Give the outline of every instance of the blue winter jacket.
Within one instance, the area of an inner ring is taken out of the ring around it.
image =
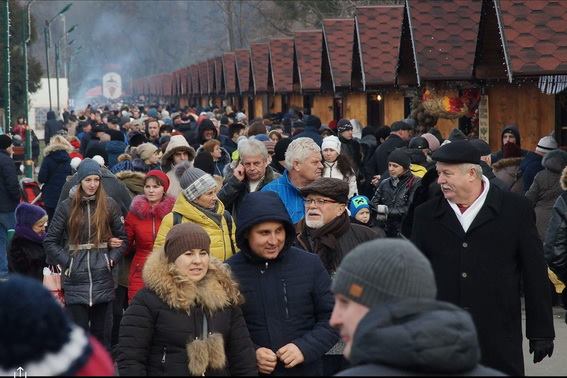
[[[255,192],[247,195],[244,199],[236,221],[237,227],[236,242],[241,251],[227,261],[245,299],[242,309],[251,337],[257,348],[264,347],[276,352],[280,348],[289,343],[295,344],[303,353],[305,361],[293,368],[287,369],[279,361],[273,375],[322,375],[322,357],[338,340],[338,334],[330,327],[329,322],[335,300],[330,290],[331,280],[318,256],[291,246],[295,235],[294,228],[284,207],[278,196],[270,192]],[[247,237],[248,231],[253,226],[268,221],[278,221],[283,223],[286,229],[286,238],[285,245],[276,259],[266,260],[256,255],[250,248]]]
[[[294,187],[289,179],[287,170],[285,170],[283,175],[269,183],[260,190],[263,192],[271,191],[277,193],[284,204],[293,224],[295,224],[304,218],[305,212],[303,198],[298,188]]]
[[[38,177],[39,183],[43,183],[42,192],[42,197],[46,207],[52,208],[56,208],[62,188],[66,181],[67,177],[71,175],[72,171],[70,163],[71,159],[67,151],[61,146],[57,145],[47,146],[44,152],[45,156],[42,162]]]
[[[128,145],[122,141],[112,140],[105,143],[105,148],[108,155],[108,159],[107,166],[111,168],[118,163],[117,157],[124,153]]]
[[[533,182],[535,177],[538,172],[544,169],[542,162],[543,156],[539,155],[534,152],[528,152],[521,162],[519,168],[521,172],[524,186],[523,189],[525,193],[528,190]]]

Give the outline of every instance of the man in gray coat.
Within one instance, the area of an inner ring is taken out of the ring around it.
[[[480,351],[474,325],[469,314],[455,305],[435,300],[437,289],[431,265],[416,247],[406,240],[394,239],[380,239],[361,244],[345,257],[338,270],[332,285],[335,296],[335,304],[329,324],[339,330],[345,344],[344,355],[353,366],[337,375],[341,376],[455,375],[503,375],[498,371],[479,365]]]

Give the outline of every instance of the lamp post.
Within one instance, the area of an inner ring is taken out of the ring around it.
[[[71,66],[71,62],[72,58],[79,54],[82,48],[82,46],[78,46],[73,53],[68,56],[66,63],[67,69],[66,67],[68,84],[69,92],[71,87],[70,80],[71,72],[70,70]]]
[[[56,79],[57,101],[57,107],[58,113],[61,111],[60,106],[60,99],[59,82],[60,50],[61,40],[65,37],[70,33],[75,30],[78,25],[75,24],[61,36],[58,40],[55,45],[55,59]]]
[[[49,59],[48,49],[50,46],[50,31],[49,29],[51,24],[56,18],[64,13],[71,7],[73,3],[69,3],[50,20],[45,20],[44,33],[45,50],[46,60],[46,66],[48,86],[49,98],[49,107],[52,111],[52,106],[51,91],[50,82]]]
[[[9,44],[10,34],[10,21],[9,0],[2,0],[0,3],[0,13],[2,21],[2,27],[0,32],[2,35],[2,40],[4,48],[4,68],[1,80],[2,81],[4,105],[4,129],[0,128],[0,134],[9,131],[11,120],[11,112],[10,78],[10,48]]]
[[[33,178],[32,142],[31,131],[29,124],[29,82],[28,59],[27,47],[28,47],[30,40],[30,9],[31,5],[34,0],[29,0],[26,5],[25,12],[25,16],[22,25],[23,37],[22,39],[24,62],[25,92],[24,97],[25,104],[24,111],[25,119],[27,124],[25,140],[24,172],[24,175],[28,178]]]

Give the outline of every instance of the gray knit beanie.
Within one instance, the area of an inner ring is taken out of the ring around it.
[[[194,201],[202,195],[216,188],[217,184],[213,177],[202,170],[201,169],[192,167],[187,169],[180,178],[179,182],[182,189],[182,192],[189,201]]]
[[[409,241],[398,239],[377,239],[362,244],[355,248],[344,258],[339,267],[332,284],[332,291],[336,294],[341,294],[354,301],[370,308],[380,304],[408,298],[423,299],[435,299],[437,291],[433,270],[427,258]]]
[[[79,182],[85,178],[91,175],[96,175],[102,178],[102,173],[99,164],[94,160],[89,158],[85,158],[79,165],[77,171],[77,175]]]

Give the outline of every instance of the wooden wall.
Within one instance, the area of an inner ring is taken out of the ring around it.
[[[292,94],[290,98],[290,108],[304,109],[303,108],[303,96],[298,94]]]
[[[248,106],[248,95],[246,94],[242,96],[243,100],[243,103],[241,104],[241,108],[244,113],[249,117],[250,116]]]
[[[349,93],[344,100],[345,101],[344,112],[345,110],[344,118],[351,119],[356,119],[363,125],[367,125],[368,121],[367,114],[367,93]]]
[[[318,116],[320,119],[322,124],[328,124],[333,118],[333,96],[329,96],[315,95],[313,98],[313,106],[311,110],[311,114]]]
[[[200,105],[203,107],[208,107],[209,105],[208,100],[209,102],[209,100],[208,96],[202,96],[200,99]]]
[[[182,108],[183,108],[189,105],[189,100],[185,97],[180,97],[179,102],[179,107]]]
[[[535,85],[528,85],[519,87],[515,85],[502,84],[486,89],[489,101],[489,133],[490,145],[493,150],[499,150],[501,146],[501,132],[505,125],[515,123],[520,130],[521,142],[521,148],[528,150],[534,150],[540,138],[551,133],[555,127],[555,96],[543,94]]]
[[[282,110],[282,96],[281,94],[277,94],[269,97],[272,105],[269,110],[269,112],[274,113],[281,112]]]
[[[398,121],[404,118],[404,97],[403,93],[395,91],[397,92],[389,92],[385,93],[383,97],[384,105],[384,125],[391,125],[393,122]]]
[[[263,102],[264,96],[260,94],[259,94],[254,97],[254,113],[253,117],[256,118],[261,118],[263,115]]]

